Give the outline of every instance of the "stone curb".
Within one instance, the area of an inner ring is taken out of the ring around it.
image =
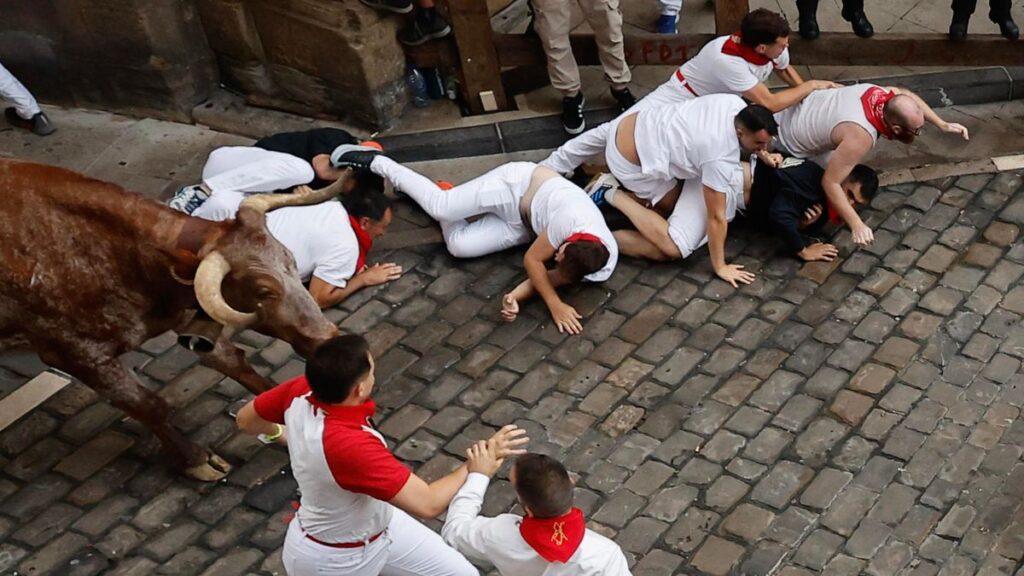
[[[383,137],[379,138],[391,157],[400,162],[435,160],[555,148],[567,140],[558,115],[513,120],[486,125]],[[1024,66],[983,68],[956,71],[861,79],[845,83],[867,82],[884,85],[895,85],[916,91],[931,107],[939,108],[957,105],[981,104],[1024,98]],[[589,111],[585,115],[588,126],[594,126],[613,117],[611,109]]]

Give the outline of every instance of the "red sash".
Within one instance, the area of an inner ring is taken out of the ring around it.
[[[524,540],[543,558],[547,561],[565,563],[573,556],[580,545],[585,534],[586,526],[582,511],[574,507],[569,513],[558,517],[542,519],[526,516],[520,524],[520,533]]]
[[[762,66],[771,63],[771,59],[756,52],[755,49],[743,44],[739,34],[732,34],[722,46],[722,53],[732,56],[737,56],[754,65]]]
[[[593,235],[586,233],[577,233],[572,235],[567,238],[566,242],[569,243],[580,241],[594,242],[600,244],[604,245],[599,238]]]
[[[888,139],[893,139],[894,135],[891,129],[884,120],[883,110],[886,103],[897,95],[893,92],[887,92],[879,87],[875,86],[868,89],[861,97],[861,101],[866,118],[873,127],[877,130],[879,134]]]
[[[373,241],[361,226],[355,217],[349,215],[349,220],[353,231],[357,239],[359,252],[357,262],[356,273],[360,272],[364,267],[366,262],[366,257],[372,246]]]

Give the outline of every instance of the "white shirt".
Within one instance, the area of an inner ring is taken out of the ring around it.
[[[754,64],[739,56],[722,53],[722,48],[731,36],[722,36],[711,41],[702,48],[697,55],[682,65],[679,69],[687,82],[699,96],[715,94],[741,94],[766,81],[774,70],[782,70],[788,68],[790,61],[788,47],[774,60],[763,65]],[[674,74],[668,82],[678,82]]]
[[[638,114],[635,131],[635,142],[643,173],[659,178],[684,180],[699,178],[703,184],[719,192],[728,192],[739,182],[742,188],[742,179],[736,180],[736,169],[740,159],[741,150],[735,128],[735,116],[748,105],[738,96],[727,94],[715,94],[668,106],[641,110]]]
[[[857,84],[837,89],[814,91],[798,104],[775,114],[779,127],[778,140],[785,149],[795,156],[801,158],[813,158],[835,150],[832,138],[832,131],[840,123],[851,122],[865,129],[873,140],[877,140],[878,132],[866,117],[861,99],[864,93],[876,86],[871,84]]]
[[[314,205],[283,207],[266,214],[267,227],[271,235],[289,250],[295,259],[300,278],[305,282],[314,276],[336,287],[343,288],[355,273],[359,254],[358,242],[351,226],[347,212],[340,202],[333,200]],[[194,212],[193,216],[215,221],[221,221],[234,218],[245,195],[232,189],[216,192]]]
[[[504,514],[491,518],[478,516],[489,481],[487,476],[477,473],[471,473],[450,504],[441,535],[448,544],[468,557],[491,562],[503,576],[631,576],[624,554],[615,542],[588,529],[577,551],[566,563],[548,562],[538,555],[521,536],[519,531],[520,515]]]
[[[557,249],[572,235],[583,233],[598,237],[609,252],[608,260],[603,268],[586,276],[585,279],[592,282],[603,282],[609,278],[617,265],[618,251],[617,243],[601,212],[584,191],[564,178],[558,177],[546,181],[539,188],[533,198],[530,211],[531,227],[537,233],[544,231],[551,245]]]

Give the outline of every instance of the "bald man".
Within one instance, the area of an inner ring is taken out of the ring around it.
[[[906,89],[865,84],[856,84],[839,89],[813,92],[799,104],[777,113],[779,147],[794,157],[813,160],[825,169],[822,186],[830,203],[850,228],[855,242],[859,244],[867,244],[873,241],[873,234],[847,200],[842,184],[854,168],[873,147],[879,136],[909,144],[918,136],[926,123],[931,123],[944,132],[960,135],[965,141],[969,138],[968,129],[961,125],[944,121],[917,95]]]

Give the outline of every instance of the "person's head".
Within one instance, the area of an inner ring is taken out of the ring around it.
[[[898,94],[891,99],[883,106],[883,119],[892,131],[895,139],[908,144],[913,142],[925,124],[924,112],[914,99],[904,94]]]
[[[339,404],[347,401],[354,404],[365,402],[369,397],[375,384],[374,373],[374,361],[367,342],[361,335],[343,335],[334,337],[321,343],[307,360],[305,374],[314,397],[325,404]]]
[[[772,59],[778,58],[789,45],[789,38],[791,31],[788,21],[779,14],[763,8],[759,8],[748,13],[742,20],[740,31],[742,43],[748,46],[763,56]]]
[[[751,154],[755,152],[768,150],[771,141],[778,131],[778,126],[772,113],[766,107],[752,103],[739,112],[735,118],[736,135],[739,139],[741,147],[745,154]]]
[[[579,282],[586,276],[602,269],[607,263],[610,256],[608,249],[603,243],[590,240],[576,240],[563,243],[555,253],[556,266],[564,278],[571,282]]]
[[[525,453],[516,459],[510,471],[509,479],[525,512],[530,516],[538,518],[552,518],[564,515],[572,510],[574,499],[573,493],[574,485],[565,467],[558,461],[546,455],[535,453]]]
[[[854,206],[866,205],[875,197],[879,183],[877,172],[869,166],[859,163],[843,181],[841,185],[851,205]]]
[[[393,218],[393,212],[390,200],[379,190],[366,189],[358,187],[351,192],[343,195],[341,200],[347,211],[357,221],[359,225],[371,239],[376,239],[385,233]]]
[[[350,177],[343,186],[342,194],[347,194],[357,189],[363,189],[384,192],[384,178],[366,170],[357,170]],[[316,178],[328,182],[333,182],[339,179],[344,172],[345,168],[335,168],[331,162],[329,154],[319,154],[314,156],[311,162]]]

